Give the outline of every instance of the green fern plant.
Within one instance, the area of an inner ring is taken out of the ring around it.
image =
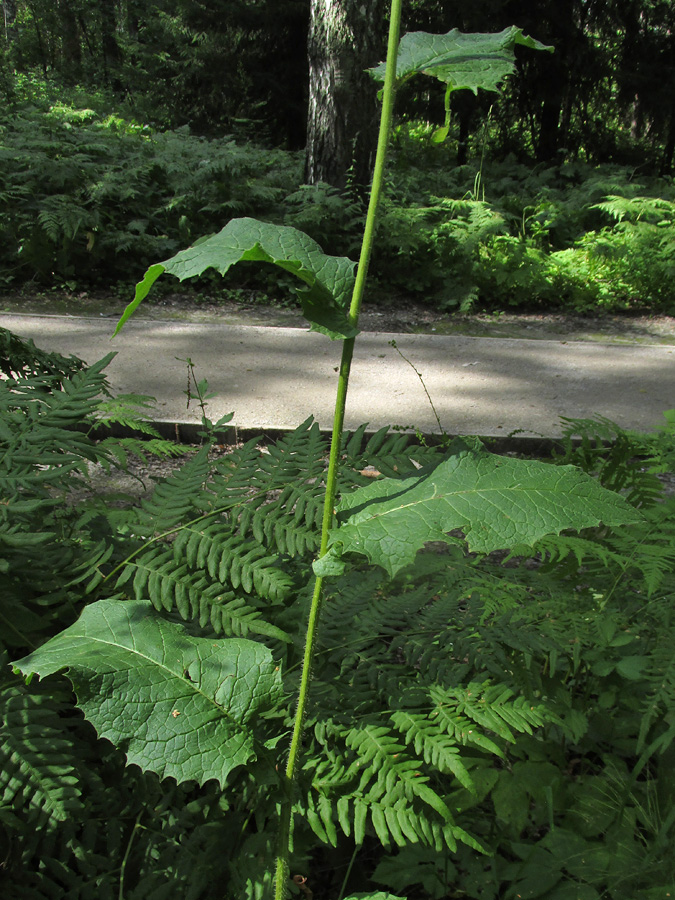
[[[313,689],[306,713],[304,755],[295,790],[294,866],[310,863],[318,844],[337,854],[373,855],[373,842],[381,846],[377,883],[401,893],[414,888],[415,877],[429,884],[454,867],[458,883],[470,890],[474,857],[504,868],[495,876],[495,893],[507,878],[519,884],[540,877],[534,861],[508,868],[515,828],[529,847],[542,842],[541,825],[553,813],[558,833],[588,814],[581,783],[604,785],[608,774],[596,765],[598,728],[618,765],[633,757],[636,768],[661,787],[646,795],[638,784],[631,789],[635,804],[651,804],[654,830],[636,853],[648,853],[653,871],[662,871],[657,836],[672,827],[654,805],[658,791],[667,791],[667,759],[673,745],[666,719],[673,708],[666,649],[671,644],[672,565],[648,569],[651,543],[672,548],[672,505],[644,499],[645,523],[619,531],[544,539],[537,546],[543,565],[499,566],[500,556],[467,557],[459,543],[419,555],[392,579],[379,566],[358,565],[329,580],[313,667]],[[187,807],[187,799],[146,776],[120,783],[121,760],[109,748],[103,770],[116,775],[114,796],[94,800],[86,787],[86,810],[74,805],[66,822],[50,820],[48,833],[70,835],[64,845],[35,847],[12,826],[13,844],[33,868],[36,889],[88,897],[86,883],[119,888],[120,870],[108,871],[103,845],[123,869],[124,895],[140,897],[163,884],[183,884],[197,896],[214,896],[205,873],[189,875],[200,858],[211,873],[214,855],[222,860],[221,877],[245,896],[260,896],[267,890],[281,792],[276,767],[285,723],[291,721],[302,653],[302,623],[311,599],[305,583],[317,544],[327,447],[315,424],[308,422],[267,451],[257,439],[224,457],[210,460],[208,446],[199,451],[182,472],[159,484],[151,497],[121,518],[108,514],[107,551],[93,577],[71,587],[74,602],[84,586],[113,602],[87,606],[105,613],[105,630],[115,629],[116,609],[153,626],[152,605],[214,652],[223,637],[257,637],[271,648],[275,665],[284,673],[285,698],[263,714],[252,738],[258,759],[230,772],[224,794],[205,785]],[[445,459],[442,448],[406,446],[404,436],[345,435],[341,448],[341,493],[351,496],[373,484],[367,473],[378,470],[401,483]],[[193,718],[182,723],[205,660],[184,657],[192,645],[181,639],[176,671],[181,697],[168,696],[165,716],[191,735]],[[558,882],[610,884],[608,872],[577,868],[568,844],[544,842],[543,851]],[[63,734],[79,784],[91,784],[92,738]],[[51,678],[28,689],[46,692],[45,708],[67,709],[68,692]],[[33,788],[17,771],[15,790],[5,802],[23,819],[23,798]],[[90,804],[106,804],[108,836],[87,817]],[[252,538],[265,548],[256,585],[258,559],[249,557],[251,582],[246,584],[247,548]],[[130,740],[141,730],[131,714],[128,688],[112,692],[123,699]],[[224,829],[235,824],[241,839],[230,843],[229,853],[214,852]],[[581,849],[600,853],[612,840],[589,831]],[[35,864],[40,854],[64,860],[62,875]],[[58,628],[63,615],[34,632],[35,644]],[[532,783],[565,785],[565,802],[559,790],[531,794]],[[99,849],[77,875],[82,843]],[[264,583],[268,570],[286,580],[279,594]],[[592,768],[567,774],[569,758]],[[613,789],[609,818],[620,815]],[[626,873],[635,885],[636,855]],[[15,679],[8,694],[27,690]],[[208,826],[197,810],[212,809]],[[148,754],[125,741],[128,753]]]
[[[3,277],[22,282],[36,277],[44,283],[104,283],[120,275],[117,269],[120,252],[141,268],[153,259],[176,251],[179,238],[188,243],[200,228],[217,228],[224,217],[268,212],[273,215],[288,188],[300,181],[300,166],[296,155],[239,145],[233,139],[208,141],[182,131],[158,133],[86,110],[78,110],[56,103],[46,113],[29,105],[2,119],[3,149],[0,196],[3,212],[0,234],[7,249],[2,267]]]
[[[196,891],[213,877],[225,878],[224,869],[214,870],[210,820],[219,819],[217,797],[204,794],[190,811],[184,794],[167,792],[157,781],[125,769],[123,759],[111,748],[103,749],[92,728],[74,713],[70,689],[60,680],[27,685],[9,673],[7,655],[32,650],[75,619],[106,572],[127,558],[130,523],[136,518],[131,506],[115,510],[88,491],[88,471],[91,464],[117,465],[133,452],[173,452],[173,446],[161,440],[142,418],[148,413],[146,398],[130,397],[110,401],[104,375],[105,360],[88,369],[82,361],[47,353],[9,333],[2,332],[4,377],[0,394],[0,479],[3,501],[0,505],[0,610],[4,666],[0,682],[3,715],[0,730],[0,841],[3,857],[0,892],[29,900],[66,895],[83,900],[104,897],[150,897],[170,877]],[[120,417],[149,436],[146,445],[138,438],[92,440]],[[184,830],[193,836],[184,842]],[[195,865],[202,873],[194,878]]]

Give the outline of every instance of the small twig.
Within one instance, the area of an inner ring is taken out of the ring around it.
[[[118,895],[118,900],[124,900],[124,880],[125,872],[133,841],[138,829],[143,810],[141,810],[137,816],[127,845],[121,865],[120,870],[119,888]]]
[[[425,383],[421,373],[410,360],[405,356],[397,345],[396,341],[392,339],[389,344],[413,370],[418,377],[421,383],[437,422],[441,434],[447,439],[448,436],[442,425],[436,409]]]

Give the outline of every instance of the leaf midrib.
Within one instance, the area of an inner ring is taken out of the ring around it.
[[[503,494],[523,492],[531,496],[560,493],[560,489],[530,488],[519,486],[518,487],[454,490],[439,494],[435,493],[428,497],[418,499],[406,504],[401,504],[368,516],[371,519],[380,518],[390,514],[399,512],[405,509],[411,509],[422,504],[440,500],[445,500],[451,497],[466,495],[471,495],[475,497],[480,497],[494,506],[498,506],[490,496],[482,496],[488,494]],[[370,502],[376,503],[380,499],[384,503],[388,498],[376,498]],[[347,521],[344,525],[354,524]],[[348,508],[345,512],[350,512]],[[366,521],[364,518],[361,522]]]

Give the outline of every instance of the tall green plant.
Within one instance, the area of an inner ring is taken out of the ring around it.
[[[318,778],[317,797],[301,789],[302,739],[308,739],[310,687],[325,585],[362,563],[362,556],[394,578],[411,565],[427,542],[462,543],[451,531],[462,529],[470,549],[482,555],[499,548],[529,546],[564,529],[637,523],[642,517],[622,498],[574,468],[497,458],[472,441],[456,441],[442,459],[391,467],[390,475],[358,487],[339,481],[342,431],[351,362],[375,228],[395,87],[417,73],[431,74],[454,88],[491,88],[512,69],[514,45],[544,48],[515,27],[496,35],[407,35],[397,58],[400,0],[393,0],[387,67],[374,69],[375,77],[384,78],[382,123],[371,198],[358,270],[350,259],[326,256],[314,241],[294,229],[243,219],[232,220],[221,232],[149,269],[119,324],[118,331],[164,271],[185,279],[212,267],[224,274],[241,260],[271,263],[296,277],[302,310],[313,328],[343,342],[328,471],[310,479],[298,459],[299,446],[280,449],[274,458],[283,473],[283,506],[274,506],[275,467],[263,481],[238,484],[236,474],[223,468],[214,487],[208,487],[208,447],[197,455],[173,484],[173,505],[148,505],[134,532],[146,541],[96,583],[99,592],[116,584],[111,596],[88,605],[76,623],[15,664],[17,671],[42,677],[66,670],[85,716],[143,770],[182,781],[217,781],[224,790],[239,767],[248,766],[260,783],[266,810],[279,809],[274,895],[280,900],[286,895],[294,816],[303,815],[314,832],[335,843],[335,816],[344,834],[361,844],[369,827],[384,845],[423,842],[438,849],[481,845],[455,822],[447,779],[452,776],[467,789],[477,790],[470,768],[458,758],[453,740],[476,745],[500,755],[499,744],[467,731],[467,721],[481,722],[507,741],[544,723],[547,713],[506,692],[471,684],[466,697],[446,679],[423,687],[422,710],[429,704],[443,713],[437,723],[415,709],[413,683],[402,689],[408,698],[386,726],[341,695],[338,718],[313,712],[310,724],[324,755],[314,753],[309,763]],[[289,515],[294,523],[321,521],[320,536],[308,537],[306,545],[317,549],[313,575],[300,565],[290,580],[281,576],[280,558],[261,555],[265,540],[274,539],[280,554],[294,553],[282,524]],[[157,609],[177,609],[183,619],[213,626],[213,634],[200,636],[156,615],[141,597],[146,590]],[[293,599],[307,608],[307,624],[302,634],[287,628],[296,623],[290,606],[280,616],[262,615],[260,597],[283,606]],[[284,764],[283,743],[284,685],[298,685],[290,748]],[[305,641],[297,684],[285,648]],[[254,607],[244,606],[217,585],[244,585]],[[479,691],[490,714],[486,720],[468,696]],[[213,587],[191,569],[203,566],[217,582]],[[337,740],[346,754],[339,759],[328,748],[329,738]],[[136,599],[118,600],[132,577]],[[445,713],[460,702],[470,718]],[[324,482],[321,513],[317,508],[316,483]],[[214,634],[238,629],[238,635],[219,640]],[[173,547],[161,547],[161,541],[176,533]]]

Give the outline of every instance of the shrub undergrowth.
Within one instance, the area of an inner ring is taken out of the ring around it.
[[[170,132],[156,132],[113,115],[102,115],[93,110],[54,104],[47,111],[28,107],[15,114],[0,116],[0,203],[3,209],[0,237],[6,250],[0,272],[0,284],[17,285],[33,280],[47,286],[83,287],[113,283],[124,259],[124,269],[140,269],[153,259],[169,255],[233,215],[260,213],[279,217],[279,203],[301,174],[298,155],[246,146],[227,138],[210,140],[190,134],[187,129]]]
[[[675,244],[675,195],[671,179],[648,177],[626,167],[569,162],[555,167],[528,166],[512,158],[454,167],[452,146],[432,144],[427,131],[400,125],[392,154],[392,171],[383,204],[381,238],[373,264],[376,296],[412,298],[446,310],[499,309],[592,312],[674,312],[672,251]],[[366,212],[361,198],[348,188],[343,193],[326,185],[302,186],[300,155],[227,138],[207,139],[184,130],[159,132],[105,110],[105,97],[83,97],[71,105],[38,98],[0,114],[0,208],[4,210],[0,230],[6,251],[0,264],[0,284],[87,289],[117,280],[122,258],[126,269],[139,269],[219,227],[231,216],[255,215],[303,229],[333,254],[355,255]]]

